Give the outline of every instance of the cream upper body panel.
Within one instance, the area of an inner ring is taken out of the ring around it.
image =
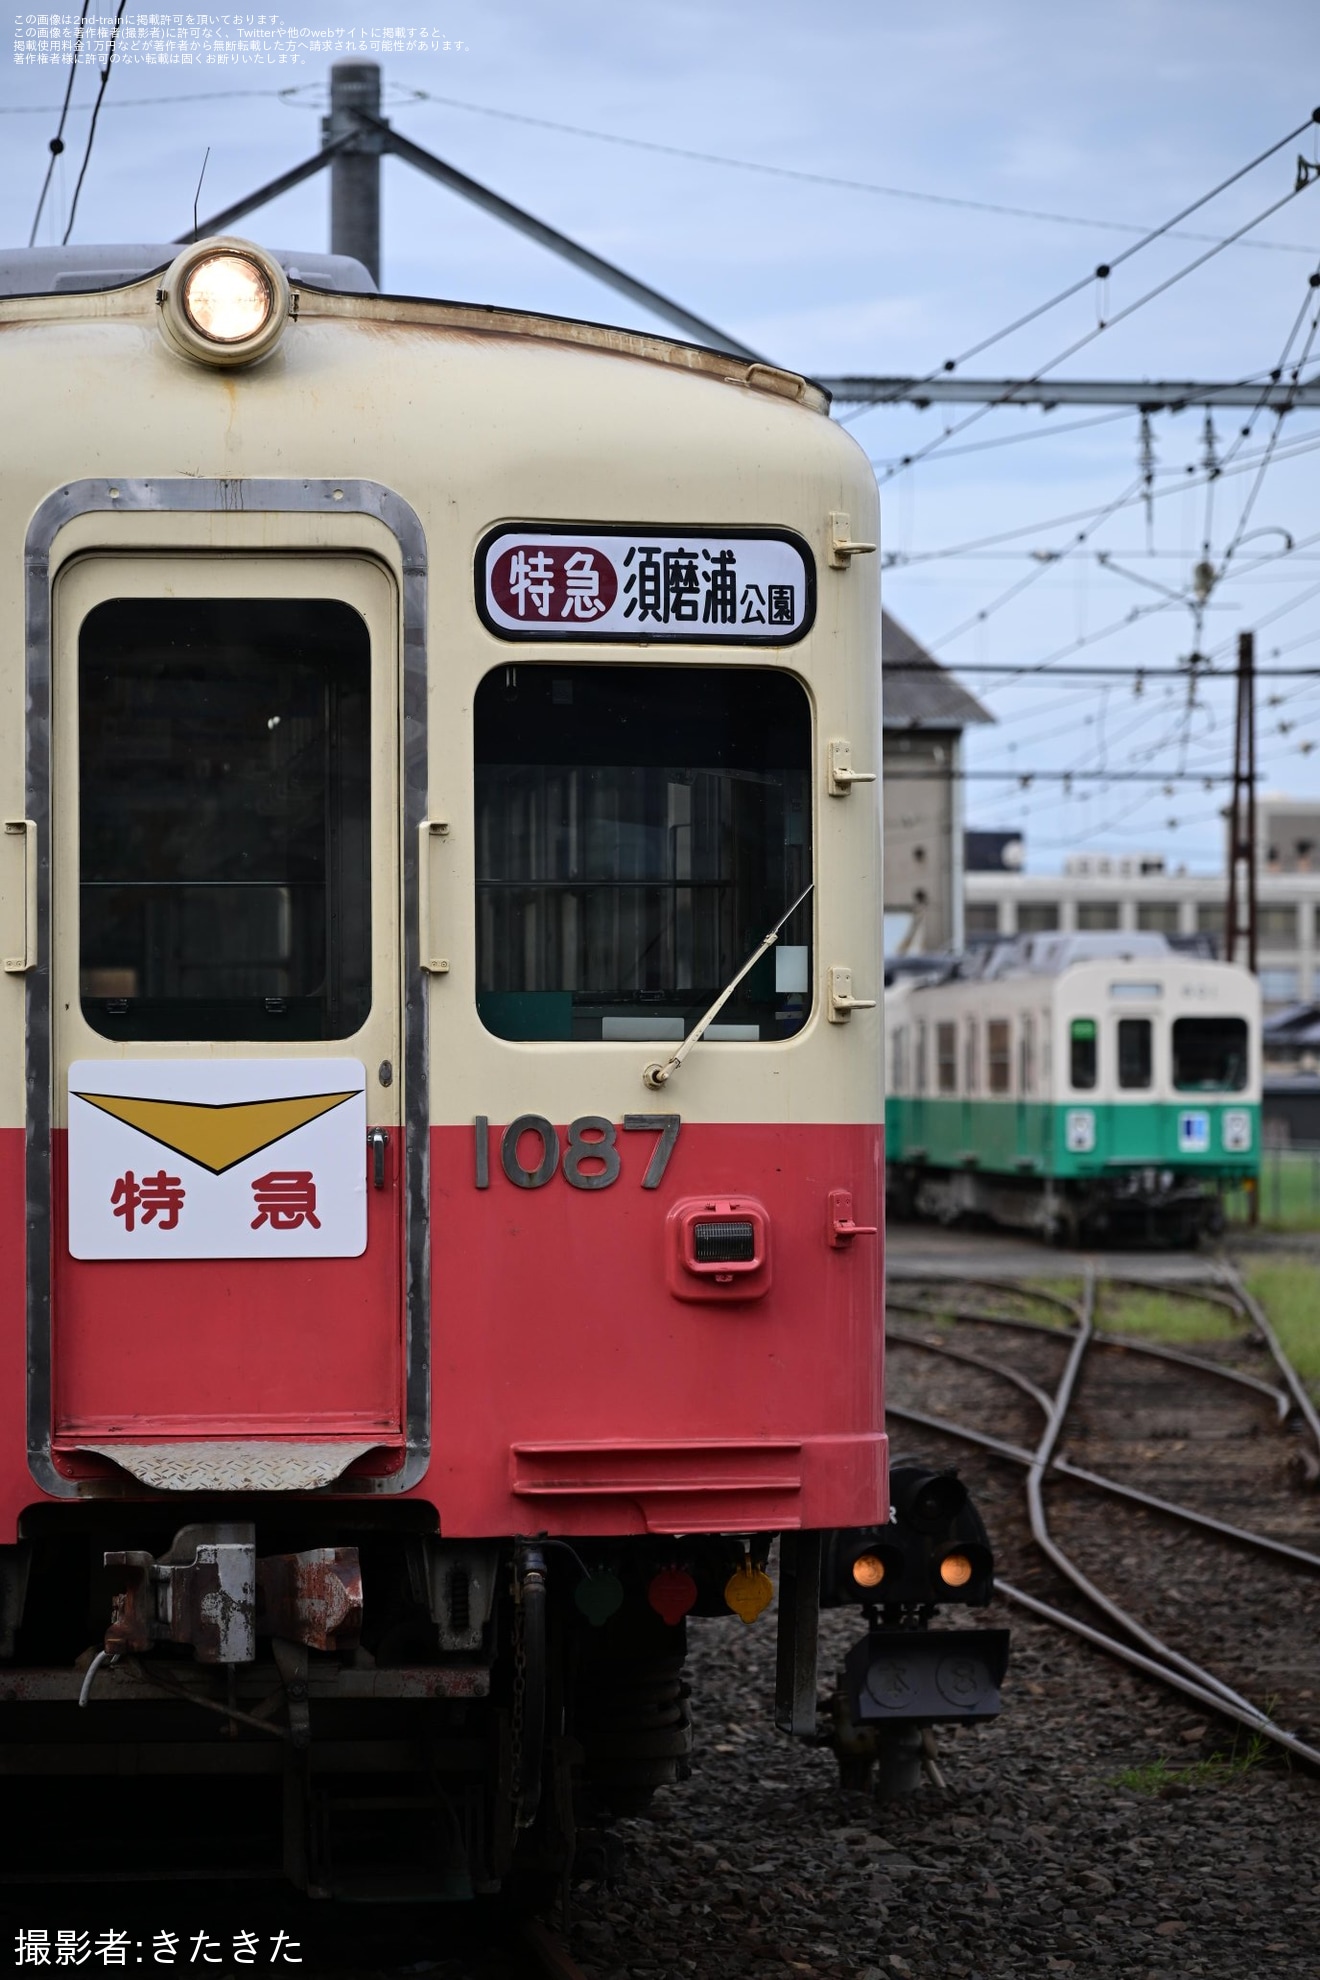
[[[926,1025],[927,1093],[935,1093],[936,1025],[1006,1021],[1016,1029],[1027,1018],[1035,1018],[1039,1041],[1048,1036],[1053,1085],[1061,1094],[1068,1091],[1066,1073],[1069,1032],[1074,1019],[1092,1020],[1105,1027],[1123,1018],[1151,1018],[1162,1037],[1179,1018],[1241,1018],[1253,1039],[1259,1038],[1260,996],[1258,981],[1241,966],[1170,954],[1166,956],[1096,958],[1076,963],[1057,974],[1023,971],[989,979],[973,977],[938,983],[902,980],[887,993],[891,1081],[896,1081],[895,1042],[900,1029],[909,1034],[899,1054],[903,1075],[894,1090],[913,1092],[916,1026]],[[1173,1095],[1164,1042],[1157,1055],[1159,1075],[1149,1091],[1130,1090],[1124,1097],[1133,1104]],[[1101,1054],[1102,1073],[1092,1098],[1117,1095],[1109,1043]],[[1241,1098],[1248,1102],[1260,1099],[1259,1049],[1253,1047]],[[1051,1078],[1041,1057],[1032,1093],[1044,1098]],[[1019,1067],[1015,1059],[1008,1084],[999,1097],[1019,1096]],[[984,1093],[984,1072],[977,1090]],[[958,1091],[965,1085],[960,1069]]]
[[[881,997],[879,784],[859,784],[843,799],[825,793],[828,741],[847,738],[857,770],[880,769],[877,557],[831,562],[831,513],[846,513],[854,540],[877,542],[876,484],[861,450],[821,413],[821,395],[793,376],[646,337],[439,305],[307,294],[276,351],[249,371],[215,371],[169,350],[157,329],[154,281],[107,294],[0,301],[0,383],[6,407],[5,467],[0,482],[0,601],[12,627],[24,624],[24,545],[34,513],[53,492],[81,480],[352,478],[384,485],[416,511],[427,546],[429,813],[450,823],[431,860],[428,903],[434,939],[451,965],[430,987],[430,1119],[453,1122],[536,1111],[554,1119],[674,1108],[693,1120],[866,1121],[880,1118],[879,1009],[829,1025],[823,997],[831,965],[850,967],[858,998]],[[815,1011],[795,1038],[756,1046],[702,1042],[662,1096],[645,1092],[640,1075],[655,1049],[638,1043],[515,1043],[482,1027],[474,996],[473,695],[491,668],[537,661],[785,666],[807,687],[814,726]],[[782,647],[506,642],[482,625],[474,604],[474,555],[484,534],[504,522],[768,527],[798,532],[816,559],[816,621],[798,643]],[[51,576],[76,555],[153,551],[333,552],[397,566],[372,518],[245,513],[236,488],[233,508],[220,516],[80,515],[55,538]],[[0,671],[0,816],[24,816],[25,686],[22,647],[15,640]],[[0,1126],[22,1123],[22,975],[0,979]],[[8,844],[0,868],[0,942],[9,945],[23,870]]]

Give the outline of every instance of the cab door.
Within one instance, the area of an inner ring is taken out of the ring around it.
[[[52,667],[51,1429],[54,1464],[74,1478],[113,1465],[160,1488],[316,1487],[357,1464],[380,1471],[400,1462],[405,1433],[399,846],[398,606],[391,575],[364,556],[87,556],[61,573],[54,596]]]

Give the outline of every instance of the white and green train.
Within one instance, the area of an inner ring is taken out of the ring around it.
[[[1223,1192],[1256,1179],[1260,1136],[1260,1000],[1257,982],[1245,968],[1173,951],[1160,934],[1050,934],[1000,942],[925,974],[904,975],[887,988],[887,1171],[893,1207],[946,1221],[971,1213],[1059,1238],[1080,1239],[1134,1233],[1182,1243],[1221,1226]]]

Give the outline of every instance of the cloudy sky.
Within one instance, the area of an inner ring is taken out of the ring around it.
[[[821,375],[932,373],[1078,281],[1080,292],[959,366],[970,377],[1028,377],[1163,283],[1171,285],[1059,364],[1059,378],[1257,380],[1282,362],[1320,377],[1312,274],[1320,254],[1320,178],[1292,199],[1299,158],[1318,159],[1316,125],[1099,284],[1091,273],[1304,123],[1320,99],[1320,14],[1310,0],[1076,0],[1068,9],[1027,0],[831,10],[799,0],[674,0],[653,9],[594,0],[296,1],[278,15],[213,16],[204,31],[129,0],[124,19],[178,58],[190,33],[197,59],[159,61],[143,39],[117,57],[75,221],[74,240],[167,240],[185,229],[208,145],[202,212],[216,210],[315,150],[329,53],[281,59],[293,31],[444,33],[449,49],[384,52],[388,114],[405,134],[779,362]],[[840,408],[882,479],[888,607],[948,665],[1004,671],[963,676],[999,719],[971,741],[971,768],[1008,774],[968,785],[969,821],[1025,829],[1031,867],[1052,869],[1070,849],[1157,850],[1202,869],[1219,863],[1221,786],[1231,747],[1230,687],[1155,678],[1044,679],[1041,663],[1169,669],[1197,650],[1225,665],[1241,628],[1256,627],[1261,667],[1315,667],[1316,677],[1262,680],[1259,717],[1265,786],[1320,796],[1320,414],[1219,411],[1208,440],[1200,411],[1155,417],[1149,505],[1143,501],[1138,414],[994,408],[945,441],[972,409]],[[391,160],[384,169],[385,286],[661,327],[618,296]],[[64,93],[66,64],[15,60],[12,39],[0,59],[0,189],[6,243],[27,242]],[[273,246],[325,246],[328,191],[319,177],[242,224]],[[98,82],[83,68],[37,238],[62,238]],[[1168,787],[1078,778],[1070,791],[1020,777],[1046,769],[1160,771]],[[262,58],[217,50],[242,19],[271,29]],[[1217,575],[1199,633],[1187,599],[1206,544]],[[1179,272],[1282,200],[1281,210],[1190,274]]]

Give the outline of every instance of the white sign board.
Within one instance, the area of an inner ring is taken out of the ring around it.
[[[68,1225],[70,1254],[81,1259],[358,1257],[366,1248],[367,1171],[365,1069],[354,1059],[295,1060],[81,1061],[70,1065],[68,1085]]]
[[[622,527],[554,528],[528,526],[497,529],[487,536],[477,552],[477,605],[487,627],[502,638],[753,644],[779,646],[797,641],[809,630],[815,611],[815,567],[807,544],[792,532],[779,530],[660,530]]]

